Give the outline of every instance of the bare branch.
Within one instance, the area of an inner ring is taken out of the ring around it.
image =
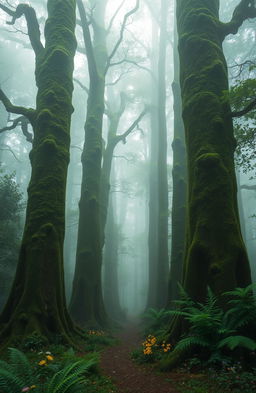
[[[123,0],[122,2],[116,10],[111,19],[108,27],[106,31],[106,34],[109,34],[111,30],[113,23],[117,15],[124,4],[126,0]]]
[[[236,34],[238,30],[245,20],[256,17],[256,13],[255,2],[254,0],[241,0],[239,4],[237,6],[234,11],[230,22],[226,23],[221,23],[220,21],[220,32],[223,40],[226,36],[230,34]]]
[[[11,25],[15,24],[16,20],[23,16],[24,15],[27,23],[28,33],[30,39],[31,45],[36,55],[40,54],[44,48],[41,42],[40,37],[40,32],[39,25],[36,14],[35,10],[30,6],[27,4],[19,4],[14,12],[13,10],[12,10],[5,6],[1,4],[0,3],[0,8],[3,10],[12,17],[12,19],[9,23],[8,21],[7,24]]]
[[[109,82],[104,85],[107,86],[113,86],[117,84],[122,78],[124,74],[125,73],[121,73],[113,82]]]
[[[89,93],[89,89],[76,78],[73,78],[74,82],[76,82],[88,95]]]
[[[21,126],[21,129],[28,142],[32,143],[33,139],[33,135],[28,131],[28,126],[30,123],[28,119],[24,116],[21,116],[13,120],[9,120],[8,122],[12,121],[12,123],[10,126],[2,127],[4,128],[0,129],[0,133],[11,130],[15,129],[17,126]]]
[[[6,126],[0,129],[0,133],[4,133],[3,132],[15,129],[18,125],[20,125],[22,117],[23,119],[24,117],[25,116],[21,116],[17,118],[13,120],[12,121],[11,119],[12,123],[10,126]]]
[[[32,125],[36,111],[35,110],[31,108],[27,108],[19,106],[13,105],[5,94],[1,88],[0,91],[0,99],[5,107],[6,111],[8,112],[22,115],[28,118],[31,123]]]
[[[108,58],[107,63],[105,69],[105,76],[108,70],[112,59],[115,55],[123,39],[124,32],[128,18],[133,14],[139,9],[140,1],[141,0],[136,0],[136,4],[135,7],[124,15],[123,21],[121,26],[119,39],[117,41],[113,49]]]
[[[249,103],[245,108],[239,111],[233,112],[232,111],[231,115],[233,118],[240,117],[244,116],[246,114],[252,110],[256,108],[256,99],[255,99]]]
[[[111,67],[119,65],[126,63],[131,64],[139,68],[140,69],[144,70],[149,73],[154,81],[156,82],[156,78],[154,74],[150,68],[143,66],[139,63],[134,60],[125,58],[123,58],[123,59],[114,63],[109,64],[109,67]]]
[[[98,77],[97,69],[97,65],[94,53],[89,26],[87,19],[86,13],[82,0],[77,0],[77,3],[79,11],[82,24],[83,37],[84,41],[87,58],[88,64],[88,68],[91,80],[97,77]]]
[[[123,134],[119,135],[117,135],[115,139],[116,139],[116,144],[120,141],[122,140],[125,144],[126,140],[126,138],[138,125],[141,120],[145,115],[148,111],[148,110],[147,106],[140,114],[137,118],[131,125]]]

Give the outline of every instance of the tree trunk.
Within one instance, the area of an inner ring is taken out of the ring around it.
[[[174,136],[172,144],[173,154],[173,168],[172,172],[173,184],[172,207],[172,225],[171,260],[169,284],[169,291],[168,298],[169,302],[178,299],[179,295],[178,285],[176,284],[182,282],[182,271],[185,247],[185,233],[186,211],[186,198],[187,176],[185,140],[183,120],[182,119],[182,108],[179,78],[179,66],[177,44],[177,32],[175,28],[174,39],[174,80],[172,85],[174,105],[173,104],[174,116]]]
[[[37,104],[33,122],[34,136],[33,147],[30,155],[32,170],[31,178],[28,190],[28,200],[25,226],[15,280],[8,300],[1,316],[1,323],[5,325],[0,337],[8,342],[16,336],[25,336],[35,331],[50,338],[52,334],[62,335],[65,342],[69,342],[73,326],[66,309],[64,289],[63,268],[63,250],[65,215],[65,193],[70,141],[70,121],[73,108],[71,103],[73,87],[72,79],[73,67],[73,62],[76,46],[76,42],[74,34],[76,1],[62,0],[61,8],[58,0],[48,0],[48,17],[45,28],[45,46],[37,57],[36,68],[36,82],[38,87]]]
[[[158,215],[158,257],[157,274],[156,303],[158,308],[165,307],[167,299],[168,277],[169,264],[168,253],[168,189],[167,166],[167,142],[166,109],[166,57],[167,35],[167,19],[169,2],[166,0],[162,0],[161,5],[161,24],[160,29],[159,52],[158,75],[158,140],[158,206],[159,210]]]
[[[109,203],[107,224],[106,227],[106,239],[104,253],[104,300],[106,307],[108,313],[113,320],[119,320],[123,318],[123,314],[121,310],[119,298],[118,281],[118,237],[117,226],[115,222],[114,213],[114,208],[113,193]]]
[[[91,51],[87,50],[87,56],[89,65],[90,79],[90,84],[87,105],[87,113],[85,125],[85,141],[82,156],[82,175],[81,196],[79,204],[80,213],[79,218],[78,234],[75,272],[70,307],[70,311],[73,318],[78,324],[82,326],[86,325],[92,327],[99,326],[103,327],[106,323],[106,316],[103,301],[101,279],[102,259],[100,209],[100,194],[101,172],[102,150],[102,122],[104,110],[104,99],[105,81],[104,72],[107,60],[106,41],[106,34],[104,25],[104,21],[106,2],[105,1],[93,5],[95,6],[94,41]],[[82,2],[78,1],[80,15],[82,19]],[[87,36],[85,36],[85,41],[89,39],[88,34],[88,24],[87,27]],[[87,25],[86,19],[81,21]]]
[[[184,286],[188,293],[197,301],[201,301],[205,299],[208,284],[216,294],[227,291],[239,286],[246,286],[251,282],[250,269],[240,229],[237,205],[237,191],[234,164],[235,141],[229,102],[223,98],[223,91],[228,91],[228,81],[226,61],[223,54],[221,34],[218,27],[219,23],[218,14],[219,2],[215,0],[182,0],[177,3],[177,21],[179,40],[180,68],[180,77],[183,112],[188,160],[188,217],[186,230],[187,238],[186,260],[184,270]]]

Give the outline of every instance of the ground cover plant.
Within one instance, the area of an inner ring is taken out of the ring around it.
[[[162,365],[169,356],[181,355],[182,362],[177,370],[177,375],[185,373],[185,377],[180,377],[179,388],[182,393],[204,393],[227,392],[251,392],[256,391],[256,343],[253,337],[253,332],[256,325],[256,317],[255,298],[253,292],[254,285],[250,285],[245,288],[238,288],[224,293],[219,297],[215,296],[209,287],[205,303],[194,302],[180,286],[180,300],[175,302],[176,309],[167,311],[164,319],[165,310],[152,310],[147,314],[148,322],[145,329],[146,337],[139,348],[132,352],[132,358],[139,363],[153,363],[157,367]],[[167,332],[164,336],[162,329],[166,326],[164,320],[170,318],[170,315],[181,318],[189,325],[187,333],[176,343],[171,342]],[[229,306],[228,310],[223,310],[220,305],[223,296]]]
[[[114,392],[114,388],[109,378],[101,375],[98,364],[99,362],[99,352],[106,346],[114,343],[113,338],[107,333],[103,331],[91,330],[84,332],[84,339],[81,343],[81,349],[79,353],[72,348],[67,348],[62,342],[60,337],[53,337],[51,346],[45,337],[35,333],[27,337],[20,343],[19,348],[10,348],[2,354],[0,361],[0,393],[8,393],[27,392],[31,391],[41,393],[81,393],[86,392],[91,393],[98,392],[105,393]]]

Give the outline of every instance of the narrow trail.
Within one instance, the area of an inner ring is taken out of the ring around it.
[[[130,325],[116,337],[120,340],[120,343],[112,347],[108,348],[103,352],[101,360],[101,367],[105,375],[110,376],[113,382],[118,387],[118,393],[179,393],[175,388],[175,379],[172,383],[166,380],[167,378],[171,380],[172,378],[172,374],[156,374],[156,372],[147,367],[135,364],[131,359],[131,351],[139,346],[141,341],[139,337],[138,327]]]

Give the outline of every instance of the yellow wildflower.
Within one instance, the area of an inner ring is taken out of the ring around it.
[[[52,357],[54,356],[48,355],[46,357],[48,361],[53,361],[54,358]]]
[[[38,365],[43,366],[41,365],[46,365],[47,364],[46,360],[43,360],[39,361]]]

